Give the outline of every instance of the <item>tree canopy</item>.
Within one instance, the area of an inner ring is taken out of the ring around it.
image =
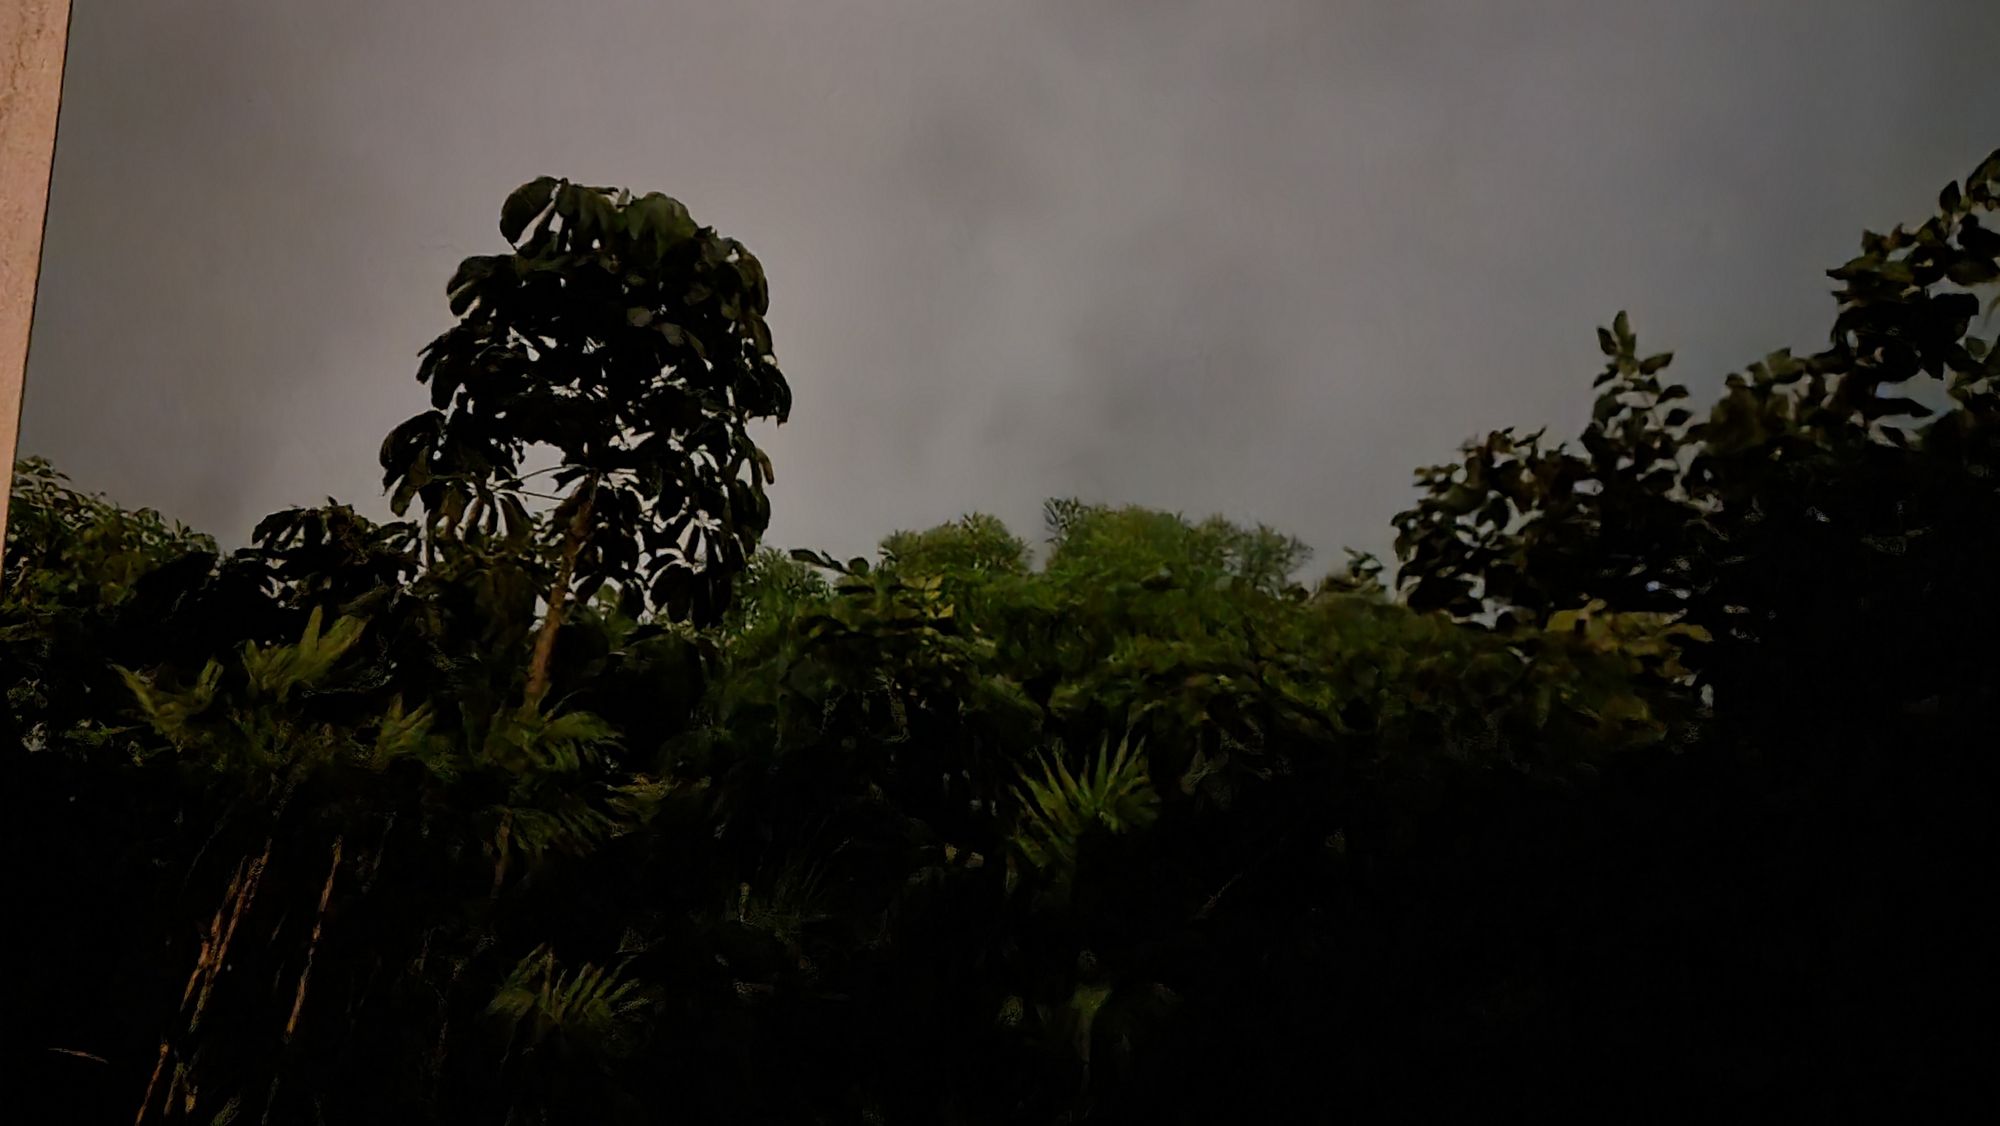
[[[1047,504],[1044,552],[988,515],[888,536],[872,559],[765,545],[771,466],[747,426],[790,416],[757,259],[669,200],[539,178],[507,198],[500,221],[509,252],[465,260],[446,288],[454,324],[422,354],[430,403],[382,445],[396,520],[379,524],[338,503],[272,514],[243,551],[73,488],[45,462],[16,466],[0,611],[10,900],[25,943],[13,1006],[15,1101],[34,1121],[1023,1123],[1498,1116],[1568,1111],[1626,1119],[1955,1111],[1984,1083],[1995,980],[1980,928],[1995,883],[1991,733],[2000,596],[1980,572],[2000,535],[2000,353],[1980,334],[2000,272],[2000,152],[1944,192],[1931,219],[1875,235],[1841,268],[1828,349],[1756,362],[1702,414],[1620,314],[1598,334],[1607,360],[1579,449],[1500,429],[1417,476],[1419,500],[1397,519],[1397,573],[1362,555],[1313,580],[1304,544],[1272,528],[1067,498]]]

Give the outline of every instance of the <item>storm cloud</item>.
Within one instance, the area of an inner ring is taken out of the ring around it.
[[[1852,256],[1860,230],[1925,217],[1937,189],[2000,144],[2000,5],[1990,2],[1333,2],[1329,0],[741,0],[725,3],[345,0],[118,4],[77,2],[23,416],[22,451],[49,456],[82,484],[240,541],[263,512],[333,496],[382,512],[375,452],[383,432],[421,406],[415,351],[449,323],[441,286],[461,256],[497,250],[496,209],[512,187],[541,173],[668,193],[760,255],[773,281],[772,326],[798,401],[792,424],[773,432],[775,542],[858,554],[889,532],[988,510],[1033,537],[1042,498],[1068,494],[1266,521],[1304,537],[1332,567],[1343,544],[1384,551],[1390,516],[1411,500],[1410,470],[1499,425],[1579,427],[1597,362],[1593,328],[1628,307],[1644,347],[1676,350],[1675,372],[1701,392],[1770,348],[1819,346],[1832,309],[1822,271]]]

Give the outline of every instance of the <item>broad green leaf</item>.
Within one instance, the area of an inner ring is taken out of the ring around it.
[[[559,183],[556,178],[543,176],[522,186],[509,196],[502,208],[500,226],[503,237],[511,244],[517,244],[531,222],[548,207]]]

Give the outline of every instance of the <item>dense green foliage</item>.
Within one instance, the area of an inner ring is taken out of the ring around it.
[[[1581,454],[1502,430],[1420,477],[1422,500],[1399,520],[1397,598],[1368,558],[1303,586],[1304,546],[1270,529],[1067,500],[1049,504],[1044,557],[990,516],[888,537],[873,561],[761,547],[770,468],[743,426],[789,413],[754,258],[668,201],[536,180],[502,210],[511,255],[469,259],[449,286],[459,324],[425,353],[433,405],[384,444],[388,486],[424,519],[379,525],[338,504],[272,515],[242,552],[74,491],[44,463],[17,466],[0,620],[12,906],[24,942],[13,996],[12,1099],[48,1121],[1153,1123],[1591,1110],[1618,1118],[1935,1111],[1977,1090],[1993,1044],[1994,973],[1978,929],[1993,888],[1991,724],[2000,597],[1980,572],[2000,538],[2000,354],[1973,332],[1983,288],[2000,278],[2000,152],[1914,229],[1873,236],[1846,267],[1830,349],[1753,365],[1700,422],[1618,316]],[[560,504],[531,512],[523,458],[554,450]],[[1946,392],[1928,425],[1910,419],[1924,379]]]

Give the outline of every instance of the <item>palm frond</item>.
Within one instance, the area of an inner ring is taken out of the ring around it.
[[[1033,866],[1062,876],[1073,870],[1081,841],[1094,830],[1120,834],[1150,825],[1157,816],[1158,796],[1151,784],[1140,745],[1126,736],[1113,752],[1106,737],[1098,752],[1086,762],[1080,774],[1072,771],[1059,746],[1042,759],[1040,777],[1025,774],[1016,792],[1023,812],[1013,840]]]
[[[560,966],[552,949],[545,943],[520,960],[509,974],[486,1010],[488,1017],[508,1024],[513,1042],[529,1052],[551,1047],[562,1053],[617,1057],[630,1047],[645,1003],[637,982],[623,978],[619,971],[586,963],[572,970]]]

